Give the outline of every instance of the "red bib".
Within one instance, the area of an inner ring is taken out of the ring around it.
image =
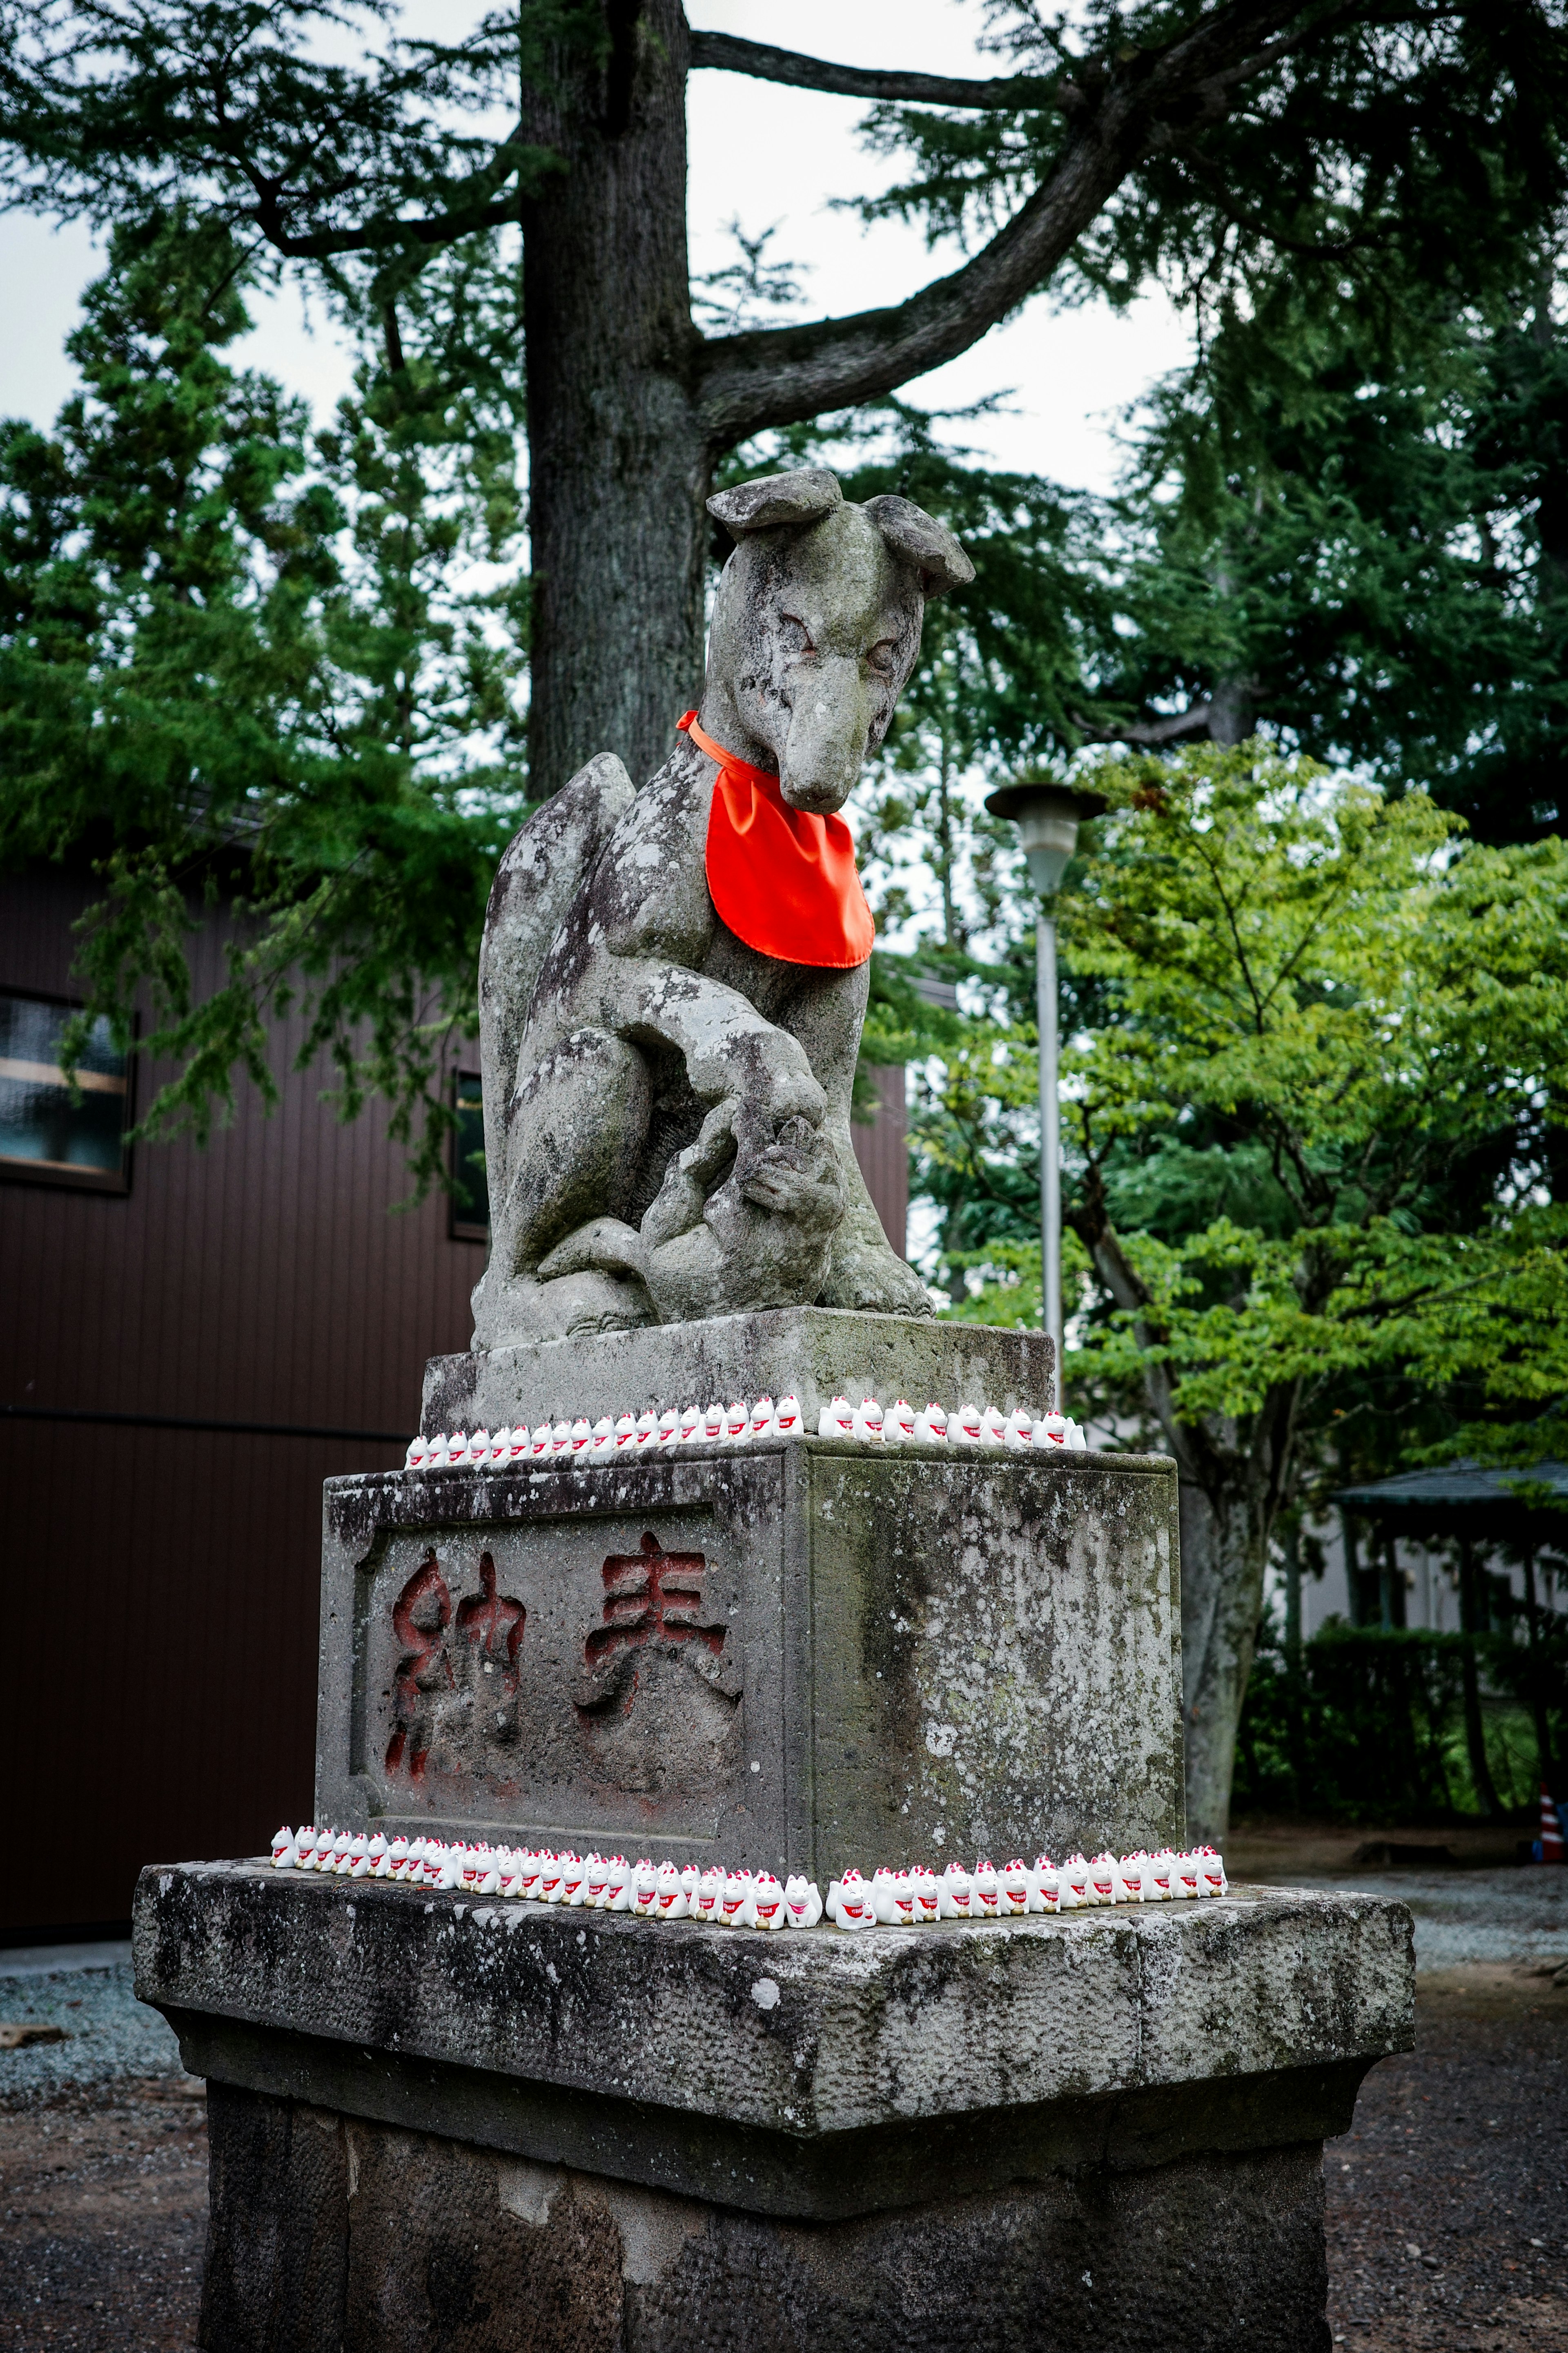
[[[868,959],[874,942],[874,923],[857,874],[852,835],[843,818],[796,810],[784,800],[778,776],[741,761],[702,733],[692,710],[677,723],[721,767],[712,796],[705,853],[706,879],[715,906],[723,922],[748,946],[776,960],[826,968],[854,968]]]

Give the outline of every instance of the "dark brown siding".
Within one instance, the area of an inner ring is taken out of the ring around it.
[[[449,1240],[445,1199],[396,1213],[407,1184],[374,1109],[347,1128],[318,1100],[326,1074],[286,1075],[287,1040],[274,1058],[284,1098],[270,1120],[243,1082],[234,1124],[201,1152],[188,1144],[137,1146],[126,1198],[0,1182],[0,1404],[27,1411],[0,1415],[0,1545],[12,1670],[8,1727],[18,1818],[60,1833],[93,1871],[8,1876],[0,1897],[0,1929],[123,1917],[142,1862],[256,1851],[281,1818],[297,1819],[310,1806],[321,1480],[350,1469],[391,1467],[415,1426],[424,1359],[466,1346],[482,1247]],[[0,881],[0,986],[65,995],[78,889],[51,877]],[[136,1428],[37,1418],[41,1409],[397,1434],[396,1442]]]
[[[878,1090],[879,1107],[873,1122],[852,1121],[851,1134],[858,1162],[886,1232],[899,1256],[906,1256],[909,1197],[905,1074],[903,1066],[873,1066],[868,1072]]]

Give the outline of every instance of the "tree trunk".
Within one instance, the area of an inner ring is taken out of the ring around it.
[[[1540,1619],[1533,1545],[1527,1543],[1521,1549],[1529,1648],[1529,1695],[1539,1755],[1539,1778],[1548,1788],[1555,1788],[1555,1771],[1546,1694],[1546,1680],[1539,1646]]]
[[[1271,1513],[1264,1486],[1247,1466],[1237,1478],[1202,1487],[1183,1476],[1179,1493],[1188,1836],[1218,1845],[1227,1831],[1236,1739],[1259,1626]]]
[[[1189,1837],[1218,1844],[1227,1828],[1237,1734],[1256,1646],[1268,1542],[1289,1488],[1300,1385],[1281,1382],[1268,1390],[1259,1411],[1238,1420],[1215,1416],[1189,1422],[1182,1417],[1180,1393],[1157,1361],[1144,1370],[1145,1399],[1176,1461],[1178,1474],[1186,1798]],[[1099,1168],[1091,1168],[1085,1201],[1070,1219],[1117,1306],[1133,1313],[1139,1345],[1149,1345],[1148,1295],[1108,1219]]]
[[[1301,1545],[1299,1524],[1292,1522],[1287,1525],[1282,1539],[1285,1565],[1285,1649],[1288,1667],[1292,1675],[1299,1675],[1302,1666],[1301,1600],[1302,1597]]]
[[[1296,1811],[1301,1810],[1306,1781],[1303,1707],[1304,1657],[1301,1618],[1302,1581],[1300,1523],[1294,1515],[1287,1522],[1283,1534],[1286,1608],[1285,1649],[1287,1669],[1285,1698],[1291,1782],[1291,1803]]]
[[[1362,1628],[1365,1619],[1357,1528],[1353,1517],[1342,1507],[1340,1517],[1346,1576],[1349,1620],[1352,1628]],[[1341,1463],[1341,1478],[1348,1484],[1350,1474],[1342,1448]]]
[[[1503,1810],[1491,1778],[1486,1751],[1475,1640],[1476,1632],[1487,1630],[1478,1595],[1476,1566],[1472,1546],[1468,1538],[1461,1538],[1459,1546],[1461,1620],[1468,1639],[1462,1655],[1463,1711],[1468,1749],[1474,1788],[1489,1819],[1500,1820]]]
[[[606,58],[590,69],[576,54],[563,52],[560,91],[547,126],[566,164],[524,207],[524,308],[529,414],[532,630],[530,737],[532,792],[540,797],[556,790],[595,752],[618,754],[639,786],[669,754],[678,715],[700,699],[706,497],[714,455],[692,396],[698,337],[690,318],[687,248],[685,90],[689,34],[679,0],[608,0]]]

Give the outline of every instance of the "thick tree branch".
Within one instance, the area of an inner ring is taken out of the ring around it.
[[[997,110],[1050,108],[1068,111],[1086,101],[1078,85],[1030,75],[977,79],[847,67],[721,32],[693,30],[690,38],[690,68],[721,70],[875,102],[927,103],[946,107]]]
[[[487,205],[465,207],[435,216],[409,218],[395,216],[372,221],[360,227],[291,235],[282,224],[281,206],[265,201],[247,209],[246,216],[254,220],[269,245],[290,259],[322,259],[342,254],[368,252],[400,245],[441,247],[481,229],[517,222],[520,199],[515,193]]]
[[[1013,217],[967,265],[898,306],[799,326],[755,332],[708,343],[698,354],[699,396],[703,419],[716,443],[733,443],[761,429],[878,397],[965,351],[1046,280],[1096,218],[1171,113],[1217,118],[1257,54],[1302,15],[1300,0],[1231,0],[1161,52],[1141,52],[1116,72],[1079,123],[1057,168]],[[1317,35],[1327,20],[1318,16],[1300,36]]]
[[[285,178],[262,174],[250,163],[241,133],[220,120],[219,144],[232,164],[250,182],[257,201],[244,211],[273,248],[291,259],[325,259],[342,254],[375,251],[401,245],[437,248],[478,231],[518,220],[521,174],[563,162],[552,147],[527,135],[531,126],[521,121],[496,147],[488,164],[458,185],[468,192],[468,200],[430,216],[371,217],[356,226],[295,233],[289,227],[289,216],[304,204],[315,204],[349,193],[356,184],[347,176],[335,185],[310,190],[308,196],[292,195]],[[515,178],[520,184],[499,195]]]
[[[1099,140],[1076,140],[1060,167],[971,263],[901,304],[795,328],[767,330],[710,342],[699,355],[700,412],[715,442],[737,442],[764,427],[785,425],[831,409],[878,398],[968,349],[1051,273],[1114,193],[1130,164]]]
[[[1206,699],[1184,712],[1146,722],[1135,721],[1110,727],[1096,726],[1077,713],[1072,713],[1073,723],[1086,742],[1127,744],[1142,747],[1159,747],[1190,734],[1209,733],[1213,704]]]

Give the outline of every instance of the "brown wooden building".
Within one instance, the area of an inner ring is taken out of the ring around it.
[[[71,925],[87,894],[67,877],[0,877],[0,1556],[13,1669],[6,1718],[17,1860],[0,1891],[0,1938],[122,1922],[144,1862],[257,1852],[279,1820],[307,1819],[311,1803],[321,1481],[339,1472],[395,1467],[415,1428],[425,1358],[468,1345],[468,1293],[483,1266],[482,1229],[464,1225],[445,1197],[405,1212],[405,1166],[372,1112],[345,1128],[321,1097],[326,1075],[289,1073],[287,1033],[275,1057],[283,1099],[270,1119],[244,1087],[234,1123],[201,1151],[186,1142],[119,1149],[141,1078],[107,1050],[88,1055],[77,1105],[50,1079],[49,1051],[70,999]],[[878,1074],[885,1112],[856,1142],[884,1223],[902,1248],[907,1200],[902,1070]],[[217,943],[209,931],[201,948],[217,979]]]

